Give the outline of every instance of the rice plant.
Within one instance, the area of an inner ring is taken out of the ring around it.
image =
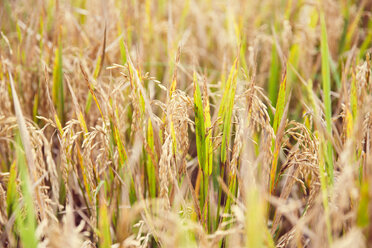
[[[262,0],[196,0],[123,1],[77,0],[1,0],[0,8],[0,247],[271,247],[370,247],[372,243],[372,139],[372,81],[371,77],[372,25],[372,4],[365,0],[290,0],[284,1]]]

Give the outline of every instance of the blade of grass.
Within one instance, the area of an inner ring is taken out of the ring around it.
[[[156,197],[156,181],[155,166],[152,161],[151,155],[149,153],[147,156],[146,166],[149,188],[149,192],[151,197],[154,198]],[[153,134],[153,130],[151,121],[149,118],[148,122],[147,135],[147,141],[152,154],[155,156],[154,139]]]
[[[330,70],[329,59],[329,54],[326,25],[323,11],[320,15],[321,23],[321,50],[322,72],[322,79],[324,102],[324,106],[326,122],[326,129],[329,136],[332,136],[332,123],[331,88]],[[326,165],[327,163],[326,170],[329,184],[333,184],[333,148],[331,140],[327,140],[327,148]]]
[[[200,88],[197,79],[196,73],[194,73],[194,100],[195,122],[195,131],[196,139],[197,155],[200,168],[204,179],[204,175],[208,174],[209,167],[207,161],[206,139],[205,121],[202,101]],[[206,198],[206,193],[205,189],[206,183],[203,183],[202,184],[201,190],[200,205],[203,210],[205,204]],[[202,179],[203,182],[205,181]]]
[[[247,239],[246,247],[265,247],[264,245],[266,241],[266,237],[271,237],[262,230],[266,229],[265,223],[266,219],[265,214],[265,204],[263,198],[259,193],[256,187],[252,187],[247,193],[246,200],[246,213],[245,218],[246,226],[245,231],[246,241]],[[272,239],[269,243],[273,243]]]
[[[26,122],[22,113],[22,111],[14,84],[12,76],[9,71],[9,80],[11,87],[14,107],[16,115],[20,136],[25,153],[26,158],[27,160],[27,164],[26,168],[28,168],[27,174],[30,181],[30,183],[36,182],[37,180],[36,170],[34,162],[34,154],[32,150],[33,149],[31,143],[29,134],[26,126]],[[36,197],[37,201],[42,208],[40,211],[42,217],[45,217],[45,211],[44,213],[43,203],[40,199],[39,188],[36,188]],[[32,199],[32,193],[31,196]]]
[[[16,164],[15,162],[11,164],[9,179],[7,189],[7,195],[6,199],[7,209],[7,215],[10,216],[11,216],[17,205],[18,194],[16,188],[17,190],[17,180],[16,182],[17,175],[17,171]]]
[[[369,218],[369,205],[370,199],[369,186],[369,182],[366,180],[364,180],[361,185],[360,188],[360,196],[358,208],[357,213],[357,225],[362,228],[369,226],[370,219]]]
[[[224,84],[224,92],[222,97],[218,114],[218,118],[223,119],[222,130],[223,134],[222,135],[222,139],[220,151],[220,159],[221,163],[220,172],[220,177],[224,179],[225,170],[225,166],[229,149],[231,126],[232,113],[234,102],[236,87],[237,83],[238,63],[238,59],[235,60],[231,68],[230,73],[227,80]],[[219,188],[218,202],[217,209],[216,223],[220,223],[220,210],[222,198],[222,188]],[[228,205],[225,209],[231,209]]]
[[[210,110],[210,106],[208,94],[207,84],[206,80],[204,80],[203,91],[203,102],[205,126],[206,138],[205,136],[206,154],[206,160],[207,165],[206,166],[207,174],[209,177],[212,173],[213,169],[213,154],[212,133],[212,129],[211,131],[212,126],[211,119]]]
[[[22,140],[22,136],[20,132],[17,132],[15,140],[16,140],[16,149],[17,161],[19,173],[21,184],[22,198],[23,206],[19,205],[15,212],[16,221],[15,219],[17,231],[19,232],[20,240],[24,247],[36,248],[38,245],[38,240],[36,234],[36,219],[33,199],[32,184],[31,184],[27,169],[27,165],[25,157],[27,158],[26,154],[22,149],[24,146]]]
[[[329,243],[329,247],[331,247],[332,241],[332,230],[329,212],[328,193],[328,184],[326,174],[326,165],[324,159],[324,158],[328,156],[326,153],[326,144],[322,144],[323,147],[319,161],[319,171],[321,187],[322,199],[324,211],[326,225],[328,242]]]
[[[64,92],[63,79],[62,58],[62,43],[60,38],[59,37],[58,44],[58,48],[56,49],[54,62],[53,73],[53,86],[52,90],[53,94],[53,101],[55,106],[56,106],[58,117],[62,124],[63,126],[64,122]]]
[[[14,107],[17,119],[19,130],[16,135],[16,150],[18,169],[20,174],[21,184],[25,214],[25,218],[19,213],[20,209],[18,207],[15,214],[16,218],[16,226],[20,236],[21,241],[23,245],[32,248],[37,247],[38,241],[36,235],[36,220],[33,199],[33,193],[31,183],[36,176],[36,172],[34,163],[34,159],[29,135],[15,88],[11,73],[9,71],[9,79],[12,92]],[[39,203],[41,203],[39,199],[38,189],[37,187],[36,195]],[[41,217],[45,216],[43,211],[41,208]],[[29,170],[31,175],[30,176],[28,170]],[[21,148],[23,147],[24,151]]]
[[[195,122],[196,139],[198,159],[202,175],[200,181],[201,179],[201,191],[200,205],[204,211],[204,216],[202,217],[207,219],[208,230],[211,226],[209,215],[208,193],[209,181],[209,177],[212,173],[213,148],[212,144],[211,135],[211,122],[210,109],[207,91],[207,86],[205,81],[204,83],[203,90],[204,102],[202,99],[199,83],[198,82],[196,73],[194,73],[194,100]]]
[[[21,136],[23,146],[24,146],[26,156],[28,167],[30,171],[31,177],[32,178],[36,175],[36,171],[34,163],[34,156],[32,152],[32,148],[29,134],[26,126],[26,122],[23,115],[18,97],[18,96],[15,89],[13,79],[11,74],[9,71],[9,80],[11,88],[13,98],[13,102],[18,125]]]
[[[274,134],[277,135],[275,141],[273,140],[272,144],[273,158],[270,173],[270,195],[273,191],[276,180],[276,176],[278,160],[280,146],[279,142],[276,142],[279,140],[278,133],[278,129],[280,124],[281,124],[286,103],[286,90],[287,74],[285,70],[284,72],[282,82],[281,82],[277,99],[276,108],[274,118],[273,126]]]
[[[100,204],[99,211],[99,247],[104,248],[111,248],[111,244],[110,225],[110,219],[108,215],[108,210],[105,201],[104,201]]]
[[[270,72],[269,76],[268,89],[269,98],[274,107],[276,103],[277,99],[278,86],[279,70],[280,65],[279,60],[277,53],[275,44],[272,45],[271,57]],[[270,116],[272,120],[273,115],[270,110]]]
[[[234,63],[231,69],[226,85],[220,107],[219,111],[219,115],[223,121],[223,134],[221,146],[221,161],[223,164],[226,163],[227,155],[229,149],[230,139],[232,113],[234,102],[235,94],[237,83],[238,63],[238,59],[235,59]]]

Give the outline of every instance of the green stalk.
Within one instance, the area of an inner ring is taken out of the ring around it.
[[[276,104],[277,98],[278,86],[279,72],[279,68],[280,66],[275,44],[272,45],[271,58],[271,62],[269,78],[268,86],[268,90],[269,98],[272,104]],[[270,112],[270,117],[272,120],[273,115],[271,111]]]
[[[281,82],[279,91],[277,99],[276,108],[274,117],[273,128],[275,135],[277,134],[279,126],[283,116],[284,110],[286,103],[286,93],[287,75],[285,71],[285,73],[282,82]],[[272,142],[273,159],[271,167],[270,176],[270,190],[269,188],[270,195],[273,191],[276,180],[276,176],[278,160],[280,148],[280,146],[274,139]]]
[[[64,123],[64,94],[63,79],[62,58],[62,43],[60,38],[59,37],[58,44],[58,48],[56,49],[54,66],[53,71],[53,86],[52,90],[53,94],[53,101],[56,107],[58,117],[61,122],[62,126]]]
[[[326,128],[328,136],[332,136],[332,118],[331,95],[331,83],[330,74],[329,53],[327,35],[325,20],[323,11],[320,16],[321,20],[321,50],[322,72],[322,80],[324,100],[324,104],[326,123]],[[328,183],[333,185],[333,146],[331,141],[327,137],[326,158],[326,170],[328,178]]]
[[[155,167],[152,161],[150,154],[148,154],[147,157],[146,165],[147,175],[149,187],[149,191],[150,197],[155,198],[156,196],[156,180]],[[156,156],[155,154],[154,141],[152,124],[150,118],[148,121],[147,140],[150,149],[153,155]]]
[[[208,198],[209,178],[212,173],[213,169],[212,167],[213,163],[213,150],[211,128],[211,122],[210,109],[206,83],[204,85],[203,95],[205,100],[203,102],[200,89],[196,74],[194,74],[194,101],[196,134],[196,138],[197,152],[199,164],[202,174],[201,180],[200,199],[200,207],[204,210],[203,218],[207,220],[207,230],[211,230],[211,222],[209,217],[210,213],[209,209]]]

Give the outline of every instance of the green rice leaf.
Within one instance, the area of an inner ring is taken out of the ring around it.
[[[327,37],[327,33],[325,20],[324,13],[321,13],[321,50],[322,72],[322,82],[323,88],[324,104],[326,123],[326,128],[328,135],[332,136],[332,118],[331,95],[331,83],[330,72],[329,53]],[[327,170],[327,174],[329,178],[329,183],[332,184],[333,182],[333,147],[331,141],[327,139],[327,154],[326,158]]]
[[[231,122],[234,103],[236,88],[237,84],[238,64],[238,59],[235,59],[233,66],[231,68],[230,73],[225,86],[224,92],[219,111],[219,115],[223,121],[223,134],[221,148],[221,163],[225,163],[227,158],[227,154],[229,149],[231,128]]]
[[[62,58],[62,43],[59,38],[58,47],[55,53],[53,72],[53,85],[52,89],[53,95],[53,101],[55,106],[56,106],[58,117],[62,124],[63,125],[65,120],[64,119],[64,92],[63,79]]]

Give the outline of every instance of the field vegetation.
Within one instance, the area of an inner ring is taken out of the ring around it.
[[[367,247],[372,246],[372,87],[371,83],[372,2],[368,0],[38,0],[0,0],[0,247],[70,247],[74,248],[171,247]]]

